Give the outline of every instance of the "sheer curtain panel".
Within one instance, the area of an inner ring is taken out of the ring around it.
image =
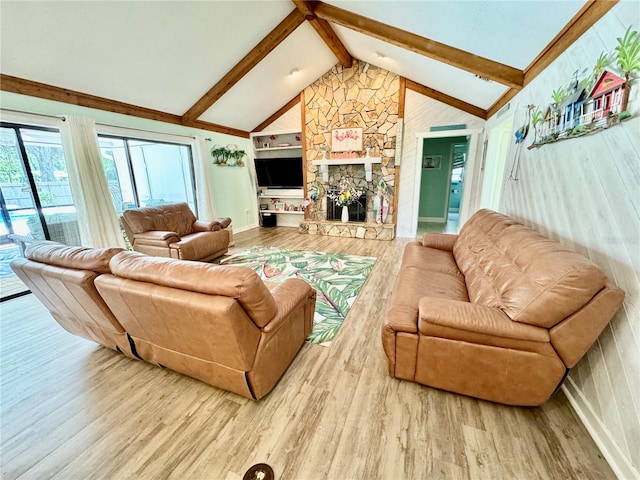
[[[211,171],[211,159],[209,156],[209,151],[204,138],[198,136],[197,149],[198,151],[194,152],[194,171],[196,192],[196,196],[198,207],[198,215],[200,219],[211,221],[217,219],[214,199],[212,194]]]
[[[99,248],[116,247],[125,247],[115,210],[112,203],[106,178],[104,172],[95,127],[94,119],[74,116],[67,116],[65,121],[61,122],[60,129],[63,136],[63,144],[71,188],[78,215],[78,221],[82,245]]]

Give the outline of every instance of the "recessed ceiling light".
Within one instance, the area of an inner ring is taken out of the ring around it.
[[[384,54],[380,52],[376,52],[376,57],[380,59],[383,59],[387,57]]]
[[[299,73],[299,69],[298,68],[294,68],[290,71],[290,75],[293,76],[298,73]]]

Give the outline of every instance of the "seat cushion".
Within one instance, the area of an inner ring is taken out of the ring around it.
[[[201,232],[193,233],[185,236],[178,242],[171,244],[171,248],[176,248],[180,251],[178,258],[185,260],[199,260],[211,257],[219,252],[224,252],[228,250],[229,238],[229,233],[225,230],[217,230],[219,231]]]
[[[458,275],[453,275],[436,271],[427,271],[417,268],[407,267],[400,270],[391,299],[391,307],[388,312],[386,322],[394,331],[418,332],[418,314],[420,298],[426,296],[463,301],[468,301],[464,278]]]
[[[462,275],[456,263],[452,252],[429,247],[425,247],[420,243],[414,242],[409,244],[405,247],[401,265],[401,269],[408,267],[416,268],[421,270],[439,272],[462,277]]]

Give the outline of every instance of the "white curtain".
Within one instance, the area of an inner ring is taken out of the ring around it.
[[[209,156],[209,150],[204,138],[198,136],[198,146],[199,152],[195,152],[194,159],[194,171],[196,186],[196,197],[198,208],[198,217],[202,220],[214,220],[217,218],[216,213],[215,203],[212,192],[213,192],[211,178],[211,159]]]
[[[61,122],[60,128],[63,138],[63,143],[68,174],[75,206],[77,211],[80,235],[82,245],[98,248],[117,247],[125,247],[118,221],[109,191],[108,185],[103,169],[94,120],[89,118],[73,116],[67,116],[65,121]]]

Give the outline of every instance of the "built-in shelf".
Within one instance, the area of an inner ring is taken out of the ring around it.
[[[255,148],[254,151],[257,152],[275,151],[284,150],[288,150],[301,149],[303,145],[294,145],[290,146],[284,147],[279,147],[259,148]]]
[[[329,182],[329,166],[344,165],[363,165],[365,170],[365,177],[368,182],[372,181],[372,164],[380,164],[382,161],[381,157],[362,157],[360,158],[337,159],[317,160],[312,161],[312,164],[316,166],[320,166],[320,170],[322,174],[323,182]]]
[[[257,198],[259,205],[259,216],[261,226],[272,226],[277,224],[279,226],[298,227],[305,214],[302,208],[304,201],[304,189],[301,182],[300,188],[268,188],[257,183]],[[284,159],[298,160],[302,166],[302,131],[273,131],[271,132],[254,132],[250,134],[255,160],[263,165],[269,165],[269,161],[278,162]],[[287,210],[293,207],[297,210]],[[274,208],[278,206],[278,211]]]
[[[270,194],[261,194],[257,196],[260,198],[269,198],[297,199],[304,199],[303,195],[302,190],[300,194],[278,194],[277,192]]]
[[[304,211],[293,211],[273,210],[260,210],[261,213],[268,213],[285,214],[304,215]]]

